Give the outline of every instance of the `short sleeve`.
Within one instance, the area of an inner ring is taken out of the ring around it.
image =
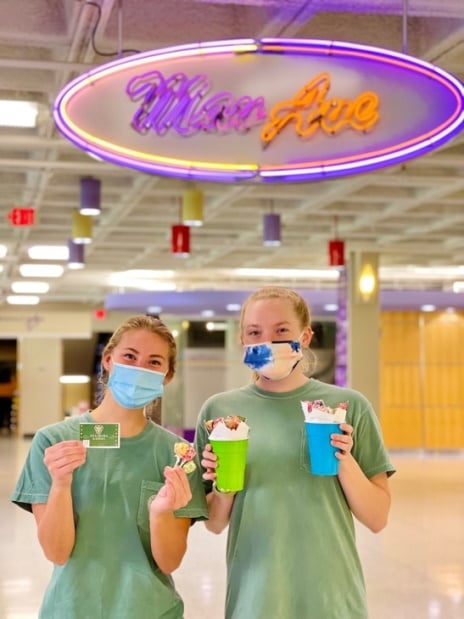
[[[17,482],[16,486],[11,497],[11,501],[24,509],[28,511],[32,511],[32,504],[39,503],[47,503],[51,485],[51,477],[43,461],[45,449],[52,444],[48,437],[40,430],[33,438],[26,460]]]
[[[371,478],[376,475],[385,472],[390,477],[395,471],[383,442],[380,424],[369,402],[362,397],[358,403],[359,408],[354,417],[351,421],[354,428],[354,443],[352,454],[362,469],[367,478]]]
[[[194,445],[200,460],[201,460],[203,450],[209,441],[209,436],[204,424],[204,420],[215,417],[208,414],[209,410],[208,405],[210,400],[208,400],[201,409],[197,420],[195,432]],[[203,480],[204,491],[207,495],[212,489],[212,482],[209,480]],[[201,472],[204,472],[203,467]]]

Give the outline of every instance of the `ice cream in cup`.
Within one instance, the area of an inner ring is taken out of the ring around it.
[[[344,402],[333,408],[325,404],[323,400],[315,400],[313,401],[302,401],[301,404],[304,416],[310,466],[311,473],[314,475],[338,475],[339,460],[335,456],[337,449],[331,445],[331,434],[340,433],[339,424],[345,422],[348,404]]]
[[[217,489],[222,492],[236,492],[244,489],[246,461],[248,446],[249,428],[244,417],[231,415],[206,421],[205,426],[209,434],[209,441],[217,457],[216,484]]]

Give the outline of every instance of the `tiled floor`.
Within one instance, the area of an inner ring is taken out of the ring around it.
[[[464,619],[464,453],[455,455],[392,454],[398,472],[392,479],[393,504],[389,526],[382,534],[374,535],[359,526],[358,538],[367,582],[371,619]],[[8,498],[28,447],[28,442],[0,436],[0,619],[34,619],[50,572],[50,566],[42,556],[36,539],[33,517],[10,504]],[[174,575],[179,590],[185,599],[187,619],[223,619],[225,535],[215,536],[207,532],[202,524],[197,524],[192,528],[187,555],[182,566]]]

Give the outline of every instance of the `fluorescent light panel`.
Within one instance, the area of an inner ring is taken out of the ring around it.
[[[159,281],[172,278],[175,275],[173,271],[165,270],[167,271],[153,270],[135,269],[122,272],[117,272],[112,274],[109,279],[110,285],[121,287],[135,288],[148,291],[172,291],[176,290],[176,286],[175,282],[165,281]]]
[[[38,104],[30,101],[8,100],[0,100],[0,125],[3,126],[23,128],[36,128],[38,111]]]
[[[272,269],[250,268],[240,268],[235,270],[235,275],[239,277],[250,278],[256,277],[291,279],[314,279],[337,280],[339,279],[339,272],[331,268],[323,269]]]
[[[28,255],[30,259],[37,260],[68,260],[69,251],[67,246],[35,245],[37,246],[31,246],[28,250]]]
[[[211,331],[225,331],[227,327],[226,323],[224,322],[218,322],[210,321],[205,324],[206,328],[206,330]]]
[[[11,283],[11,288],[14,293],[21,294],[39,294],[48,292],[50,287],[48,283],[44,282],[34,282],[16,281]]]
[[[62,384],[85,384],[90,382],[90,377],[87,375],[61,375],[59,381]]]
[[[453,292],[458,293],[463,293],[464,291],[464,281],[454,281],[452,287]]]
[[[19,271],[22,277],[58,277],[62,276],[64,271],[64,267],[60,265],[42,264],[44,265],[32,264],[23,264],[19,266]]]
[[[37,305],[40,301],[40,297],[32,295],[10,295],[6,297],[7,303],[13,305]]]
[[[174,282],[158,281],[148,281],[144,279],[134,280],[127,280],[123,283],[118,284],[119,286],[124,287],[131,288],[135,288],[139,290],[152,291],[176,291],[176,285]]]

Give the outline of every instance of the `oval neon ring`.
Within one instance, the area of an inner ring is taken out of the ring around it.
[[[333,41],[263,38],[204,42],[145,52],[98,66],[68,83],[56,98],[53,111],[56,126],[62,134],[79,148],[103,160],[155,174],[199,180],[225,182],[298,182],[358,173],[395,164],[431,151],[453,138],[464,126],[464,87],[457,78],[427,62],[396,52],[374,47]]]

